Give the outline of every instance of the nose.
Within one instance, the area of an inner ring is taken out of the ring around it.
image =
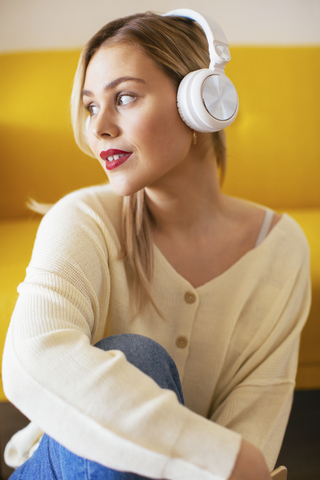
[[[101,140],[106,137],[117,137],[119,134],[119,128],[115,120],[113,115],[107,112],[100,111],[97,116],[92,118],[91,121],[93,123],[92,128],[92,132],[95,137],[99,140]]]

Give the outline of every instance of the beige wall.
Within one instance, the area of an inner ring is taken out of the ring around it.
[[[320,44],[320,0],[125,0],[0,0],[0,52],[80,47],[105,23],[114,18],[140,11],[151,10],[163,13],[176,8],[192,8],[213,17],[221,24],[231,44]]]

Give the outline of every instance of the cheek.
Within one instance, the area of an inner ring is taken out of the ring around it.
[[[105,162],[101,159],[100,155],[102,148],[103,150],[101,142],[92,134],[88,134],[87,139],[88,137],[88,144],[92,152],[96,158],[105,170]]]
[[[143,138],[146,143],[146,147],[160,148],[163,154],[167,151],[172,151],[181,144],[190,143],[191,133],[190,129],[184,123],[181,119],[178,112],[175,100],[166,105],[158,105],[148,111],[137,118],[133,127],[137,138]]]

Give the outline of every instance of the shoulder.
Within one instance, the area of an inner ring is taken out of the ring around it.
[[[93,186],[77,190],[70,193],[58,201],[49,211],[45,216],[42,223],[45,224],[66,225],[73,226],[81,224],[92,224],[111,225],[119,234],[121,221],[122,199],[123,198],[114,193],[109,184]]]
[[[259,251],[260,247],[265,256],[267,251],[271,254],[281,251],[285,257],[290,257],[294,256],[304,258],[309,257],[309,245],[305,234],[300,226],[291,216],[286,213],[280,214],[273,210],[265,206],[246,200],[230,197],[229,201],[238,219],[240,218],[242,223],[246,222],[253,227],[255,234],[259,231],[267,210],[273,211],[273,216],[268,233],[260,246],[256,250]]]
[[[68,194],[58,201],[52,208],[67,209],[71,207],[77,209],[82,205],[86,205],[96,210],[102,207],[105,212],[109,214],[115,209],[119,209],[122,202],[122,198],[114,192],[109,184],[103,184],[101,185],[91,186],[74,191]]]
[[[275,247],[280,248],[282,253],[301,261],[308,259],[310,255],[310,251],[308,241],[304,232],[301,227],[292,217],[285,213],[283,213],[280,219],[273,229],[274,231],[274,241]],[[270,232],[271,237],[273,232]]]
[[[110,185],[105,185],[90,187],[75,191],[67,195],[57,202],[47,213],[41,221],[35,240],[34,253],[38,252],[40,256],[56,255],[58,259],[64,258],[69,259],[75,257],[85,259],[90,252],[105,256],[116,256],[120,248],[121,213],[122,199],[112,191]]]
[[[255,277],[258,284],[265,290],[266,286],[272,286],[273,293],[295,290],[295,292],[298,285],[302,293],[310,282],[310,257],[309,246],[305,235],[302,229],[296,221],[287,214],[283,214],[278,222],[271,231],[266,238],[258,247],[254,249],[251,258],[251,265],[255,273]]]

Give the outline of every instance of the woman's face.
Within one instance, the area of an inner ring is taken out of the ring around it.
[[[108,176],[113,189],[120,195],[129,195],[145,187],[150,186],[159,181],[192,155],[192,131],[182,121],[177,110],[176,93],[169,78],[143,51],[133,45],[121,44],[108,47],[101,47],[92,58],[87,69],[83,94],[83,103],[91,116],[88,132],[89,146],[102,165]]]

